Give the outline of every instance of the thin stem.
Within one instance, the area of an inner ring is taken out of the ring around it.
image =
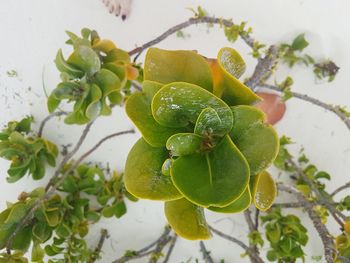
[[[45,191],[48,191],[53,184],[54,184],[56,180],[59,176],[63,167],[74,155],[80,148],[87,136],[93,123],[93,121],[89,123],[88,123],[83,131],[83,132],[78,141],[72,150],[73,151],[71,151],[65,155],[63,159],[57,168],[54,174],[48,183],[45,188]]]
[[[154,250],[149,250],[164,240],[164,238],[168,237],[171,230],[168,226],[166,226],[161,236],[158,237],[155,241],[143,248],[137,251],[132,251],[132,254],[130,255],[126,255],[120,258],[113,261],[112,263],[123,263],[128,261],[131,260],[139,258],[144,257],[153,253],[154,253]]]
[[[178,238],[177,234],[174,234],[174,235],[171,240],[170,243],[170,245],[165,258],[163,262],[164,263],[168,263],[168,262],[173,251],[176,244],[177,238]]]
[[[137,57],[138,56],[146,49],[159,43],[164,40],[171,35],[179,31],[192,25],[199,24],[219,24],[228,27],[235,25],[232,21],[233,20],[217,18],[213,17],[206,16],[204,17],[194,18],[190,18],[190,19],[186,21],[176,25],[172,27],[154,39],[130,51],[129,52],[129,56],[133,55],[138,54]],[[251,36],[250,34],[240,34],[241,38],[245,41],[247,45],[253,48],[254,43],[255,41]]]
[[[95,249],[93,254],[88,262],[89,263],[94,263],[100,256],[100,254],[102,250],[103,245],[106,239],[109,237],[108,232],[106,229],[102,229],[101,232],[100,238],[98,243]]]
[[[296,92],[291,92],[292,96],[294,97],[313,104],[333,113],[341,119],[350,131],[350,118],[344,114],[339,106],[334,106],[330,104],[326,103],[323,102],[315,98],[309,96],[305,94],[301,94]],[[268,89],[283,93],[283,91],[279,88],[275,86],[267,84],[262,84],[258,86]]]
[[[62,111],[57,111],[59,112],[54,112],[49,115],[45,118],[43,120],[40,125],[38,132],[38,137],[41,137],[43,132],[43,130],[47,122],[54,117],[58,117],[61,116],[66,115],[69,113]]]
[[[251,212],[250,209],[248,209],[244,211],[244,216],[247,223],[248,224],[249,232],[252,233],[252,232],[257,230],[251,216]],[[256,245],[255,245],[250,242],[249,246],[252,251],[254,251],[254,255],[255,254],[259,255],[259,251]],[[254,263],[258,261],[253,257],[253,256],[249,254],[250,257],[252,262]]]
[[[299,192],[293,188],[280,184],[278,184],[278,188],[279,190],[287,192],[294,195],[297,199],[305,208],[312,222],[322,241],[324,247],[324,251],[325,257],[327,263],[332,263],[334,258],[335,248],[333,239],[325,225],[322,222],[320,218],[316,212],[314,211],[312,203],[311,203]]]
[[[211,256],[210,253],[211,252],[207,250],[203,241],[201,241],[199,242],[200,248],[200,250],[203,256],[204,262],[207,263],[214,263],[214,261]]]
[[[216,229],[211,226],[209,226],[210,230],[219,236],[236,244],[246,251],[246,253],[252,257],[257,261],[255,262],[263,263],[265,263],[264,262],[258,254],[256,254],[256,252],[241,241],[238,239],[232,236],[230,236]]]
[[[347,183],[341,186],[335,190],[329,195],[332,197],[333,197],[340,192],[348,188],[350,188],[350,182]]]
[[[344,224],[338,217],[339,216],[343,219],[341,220],[346,220],[347,217],[335,208],[333,204],[326,198],[322,195],[318,188],[314,183],[295,162],[291,159],[288,160],[288,161],[290,165],[294,168],[297,173],[309,187],[315,194],[317,198],[317,202],[319,202],[329,210],[335,220],[340,226],[342,228]]]

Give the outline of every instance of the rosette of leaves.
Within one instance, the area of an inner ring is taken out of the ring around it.
[[[260,217],[263,223],[266,231],[266,238],[270,243],[271,249],[267,253],[267,258],[269,261],[288,262],[295,262],[298,258],[304,260],[305,253],[304,255],[303,247],[307,245],[308,239],[307,230],[301,223],[299,218],[294,215],[289,214],[285,216],[281,214],[280,207],[272,210],[268,215]]]
[[[249,105],[254,103],[260,99],[247,87],[238,80],[245,70],[245,63],[239,54],[231,48],[224,48],[219,51],[217,59],[207,59],[193,51],[168,51],[155,48],[150,48],[146,56],[142,92],[138,92],[129,97],[126,103],[126,112],[142,134],[142,138],[134,145],[128,156],[125,169],[125,186],[130,193],[139,198],[165,201],[165,213],[171,227],[181,236],[188,239],[206,239],[210,237],[210,232],[204,216],[204,208],[221,213],[235,213],[245,210],[252,202],[261,210],[267,210],[275,199],[276,187],[271,177],[265,170],[277,155],[279,142],[274,129],[266,123],[265,115],[257,109]]]
[[[15,121],[9,122],[6,128],[0,132],[0,157],[1,157],[12,162],[7,172],[8,174],[7,181],[12,183],[17,181],[27,174],[31,175],[34,180],[38,180],[44,177],[46,164],[51,166],[55,166],[55,160],[58,154],[58,150],[55,144],[47,140],[30,134],[31,130],[31,122],[33,121],[32,117],[27,117],[18,122]]]
[[[114,43],[110,40],[100,39],[96,32],[88,29],[82,29],[82,38],[70,32],[67,32],[70,38],[67,43],[73,45],[73,51],[66,60],[61,49],[56,56],[55,63],[57,68],[61,73],[61,78],[62,82],[58,84],[49,97],[48,102],[48,108],[50,112],[55,111],[63,100],[74,103],[73,108],[65,119],[65,123],[70,124],[85,124],[101,115],[111,115],[111,107],[122,104],[123,98],[123,91],[127,86],[128,80],[135,79],[138,75],[138,70],[133,65],[127,52],[116,47]]]

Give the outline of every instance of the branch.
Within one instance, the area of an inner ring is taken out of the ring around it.
[[[278,55],[278,49],[276,46],[272,45],[268,50],[267,55],[263,58],[259,58],[256,66],[252,76],[248,79],[245,81],[245,85],[252,89],[254,92],[257,90],[257,86],[264,81],[268,79],[268,77],[272,74],[272,70],[276,63],[277,63]]]
[[[248,209],[244,211],[244,216],[249,228],[249,231],[250,233],[257,230],[251,216],[251,211]],[[258,247],[250,242],[249,246],[252,251],[254,251],[254,254],[259,255],[259,252]],[[249,254],[250,258],[253,263],[258,262],[254,257]]]
[[[129,52],[129,56],[137,54],[136,58],[146,49],[159,43],[164,40],[171,35],[179,31],[192,25],[201,24],[218,24],[223,25],[227,27],[231,27],[235,24],[231,21],[233,20],[217,18],[213,17],[206,16],[204,17],[194,18],[190,18],[190,19],[182,23],[176,25],[172,27],[159,36],[152,40],[130,51]],[[240,34],[240,37],[244,40],[246,44],[252,48],[253,48],[254,42],[256,41],[252,38],[250,34]]]
[[[66,115],[69,113],[62,111],[58,111],[60,112],[54,112],[49,115],[45,118],[43,120],[40,125],[38,132],[38,137],[41,137],[43,132],[44,127],[48,121],[54,117],[58,117],[61,116]]]
[[[174,234],[174,235],[171,240],[170,243],[170,245],[168,251],[164,260],[163,263],[168,263],[169,260],[174,248],[178,237],[177,234]]]
[[[211,256],[209,251],[207,250],[203,241],[201,241],[199,242],[200,248],[200,250],[203,256],[203,258],[205,262],[206,263],[214,263],[214,261]]]
[[[216,229],[211,226],[209,226],[210,230],[219,236],[232,242],[236,244],[246,251],[246,253],[252,257],[259,263],[264,263],[264,262],[258,254],[256,254],[256,252],[241,241],[220,231]]]
[[[340,192],[348,188],[350,188],[350,182],[347,183],[341,186],[335,190],[329,195],[332,197],[333,197]]]
[[[336,222],[343,228],[344,224],[338,217],[339,215],[345,221],[347,217],[335,208],[333,204],[326,198],[322,195],[318,188],[314,183],[295,162],[291,159],[287,160],[293,168],[294,168],[297,173],[309,187],[315,194],[317,198],[317,202],[325,206],[329,211],[332,215]]]
[[[339,106],[334,106],[330,104],[325,103],[315,98],[309,96],[305,94],[301,94],[296,92],[291,92],[292,96],[296,98],[300,99],[315,105],[321,107],[326,110],[331,112],[338,116],[344,123],[350,131],[350,118],[344,114]],[[268,89],[283,93],[283,90],[275,86],[267,84],[262,84],[258,86]]]
[[[57,189],[63,182],[68,175],[77,168],[79,164],[95,150],[104,142],[109,139],[118,136],[136,132],[133,130],[128,130],[109,135],[102,139],[94,146],[88,151],[84,154],[76,161],[72,165],[60,178],[57,177],[58,181],[53,185],[49,187],[44,196],[40,197],[33,203],[26,214],[17,225],[15,229],[11,235],[8,239],[6,246],[7,250],[10,250],[12,243],[13,239],[22,228],[30,223],[35,211],[41,206],[43,202],[47,201],[55,192]],[[72,156],[79,149],[87,134],[90,129],[92,122],[90,122],[86,127],[83,132],[76,146],[70,154],[66,154]],[[60,173],[61,168],[66,164],[62,162],[55,172],[55,175]]]
[[[132,255],[126,255],[120,258],[113,261],[112,263],[123,263],[128,261],[131,260],[139,258],[144,257],[153,253],[154,253],[154,250],[149,250],[164,240],[164,238],[168,237],[170,233],[171,229],[167,226],[166,226],[161,236],[156,240],[150,244],[143,248],[137,251],[132,251]]]
[[[109,238],[108,231],[106,229],[102,229],[101,232],[100,238],[98,244],[95,249],[93,254],[88,262],[89,263],[94,263],[99,257],[104,243],[107,238]]]
[[[315,211],[314,212],[313,206],[302,194],[293,188],[280,184],[278,184],[278,189],[282,191],[287,192],[294,195],[303,206],[306,210],[312,222],[322,241],[324,247],[324,251],[325,257],[327,263],[333,263],[334,261],[334,256],[335,250],[334,243],[333,239],[325,225],[322,222],[320,218]]]

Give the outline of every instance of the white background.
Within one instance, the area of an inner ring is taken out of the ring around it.
[[[281,81],[288,75],[292,75],[295,82],[293,90],[310,95],[330,103],[350,107],[350,88],[349,84],[350,58],[349,48],[350,44],[350,2],[346,0],[264,0],[226,0],[206,1],[164,0],[134,1],[130,18],[124,22],[108,13],[100,0],[0,0],[0,121],[2,125],[15,118],[19,119],[28,114],[34,115],[37,125],[47,114],[43,84],[48,92],[52,90],[58,82],[58,74],[53,64],[53,60],[58,49],[69,50],[63,45],[66,39],[65,30],[77,32],[84,27],[96,29],[102,36],[114,40],[120,48],[129,50],[155,37],[173,25],[184,21],[192,15],[186,8],[200,5],[217,17],[232,18],[235,22],[246,21],[254,30],[254,37],[264,43],[269,44],[290,41],[298,34],[305,32],[310,44],[306,51],[318,59],[331,58],[340,66],[340,71],[335,81],[331,83],[316,81],[311,70],[302,66],[294,71],[281,67],[275,80]],[[279,133],[288,135],[296,142],[291,148],[296,152],[303,146],[307,155],[319,168],[332,174],[333,181],[326,186],[331,190],[350,179],[349,173],[350,159],[350,134],[344,124],[332,114],[322,109],[292,98],[287,104],[288,108],[284,119],[276,127]],[[120,256],[127,249],[138,249],[149,243],[159,236],[165,223],[162,203],[146,201],[128,204],[128,214],[119,220],[111,219],[102,221],[100,225],[93,227],[90,236],[91,247],[96,244],[100,227],[107,227],[112,237],[105,242],[103,262],[108,262]],[[248,55],[250,51],[241,40],[234,44],[229,44],[217,26],[208,33],[205,25],[191,27],[185,30],[191,37],[184,40],[173,36],[161,43],[159,47],[171,49],[196,49],[205,56],[214,57],[221,46],[232,46],[240,51],[248,64],[246,78],[253,70],[256,62]],[[107,143],[90,157],[91,161],[109,162],[112,167],[122,172],[127,153],[139,136],[139,134],[121,137]],[[132,127],[122,109],[115,108],[111,117],[104,117],[97,121],[80,153],[87,149],[105,135]],[[8,163],[0,160],[0,208],[4,209],[6,200],[13,201],[21,191],[29,191],[34,187],[45,184],[46,179],[34,182],[29,178],[10,185],[5,180]],[[224,215],[208,213],[208,220],[212,225],[246,241],[247,228],[242,215]],[[80,126],[65,126],[62,121],[52,121],[44,131],[45,136],[60,145],[76,142],[81,130]],[[238,256],[243,252],[239,247],[217,237],[205,242],[215,260],[225,259],[225,262],[246,262]],[[170,262],[179,262],[202,257],[198,252],[198,243],[179,239]],[[321,242],[315,233],[311,230],[306,262],[312,262],[311,256],[321,255],[323,251]],[[328,224],[335,235],[338,229],[331,219]],[[18,72],[18,77],[9,77],[7,72],[13,70]],[[305,216],[304,221],[309,226],[309,221]],[[147,262],[144,258],[135,262]],[[285,181],[283,176],[277,180]],[[287,196],[286,201],[293,201]]]

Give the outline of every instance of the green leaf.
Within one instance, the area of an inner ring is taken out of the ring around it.
[[[144,139],[152,146],[157,147],[165,146],[166,142],[171,135],[185,131],[179,128],[171,128],[162,126],[153,118],[151,110],[151,103],[153,96],[160,88],[161,84],[154,82],[149,81],[145,81],[143,84],[144,91],[142,93],[137,92],[130,96],[127,101],[125,107],[126,112],[129,117],[137,127],[140,131]]]
[[[52,232],[51,228],[44,222],[37,222],[39,223],[35,224],[32,230],[33,237],[35,237],[36,238],[38,242],[43,243],[47,241],[47,240],[51,238]]]
[[[218,54],[217,59],[213,61],[209,61],[210,64],[214,82],[214,89],[213,93],[224,101],[230,106],[234,105],[245,104],[252,104],[259,101],[260,99],[256,94],[241,82],[237,79],[245,72],[245,62],[236,50],[227,47],[221,49]]]
[[[266,169],[274,160],[278,154],[279,144],[279,140],[277,134],[271,125],[266,124],[263,122],[265,118],[259,110],[249,106],[240,105],[242,106],[236,106],[231,108],[234,116],[234,123],[230,135],[234,143],[235,143],[249,163],[251,176],[253,177],[251,180],[251,185],[254,184],[254,176]]]
[[[176,233],[180,236],[187,239],[192,240],[198,240],[209,239],[211,236],[209,228],[205,219],[203,208],[197,206],[193,204],[184,198],[178,200],[170,201],[165,202],[165,214],[169,224]]]
[[[203,109],[210,107],[216,111],[222,122],[222,126],[220,129],[229,131],[232,126],[232,113],[229,107],[221,100],[209,92],[198,86],[188,83],[176,82],[164,86],[154,95],[152,102],[152,113],[155,120],[161,125],[169,127],[185,127],[190,124],[195,124],[199,115]]]
[[[100,60],[98,56],[93,50],[93,49],[87,46],[78,46],[70,56],[67,61],[68,64],[73,66],[87,73],[87,74],[91,76],[100,70],[101,66]]]
[[[223,207],[216,207],[212,206],[208,208],[210,210],[221,213],[237,213],[246,210],[250,205],[252,200],[249,187],[246,188],[246,189],[240,197],[227,206]]]
[[[59,223],[61,219],[60,217],[60,213],[59,210],[47,211],[46,209],[45,214],[45,215],[48,225],[52,227],[56,227]]]
[[[55,61],[54,61],[58,70],[61,72],[64,72],[75,78],[80,78],[84,76],[84,72],[77,68],[67,63],[63,56],[62,50],[60,48],[59,51],[57,53]]]
[[[204,154],[196,154],[178,157],[173,163],[171,169],[171,174],[174,184],[185,197],[192,202],[198,205],[206,207],[210,206],[225,207],[240,197],[248,185],[249,175],[249,168],[246,160],[227,135],[211,152]]]
[[[180,156],[192,154],[200,152],[203,139],[202,137],[196,134],[190,133],[179,133],[172,136],[168,139],[166,144],[166,148],[171,152],[172,156]]]
[[[43,259],[45,255],[45,252],[43,248],[38,244],[34,244],[32,250],[31,257],[31,261],[34,262],[42,262]]]
[[[172,200],[180,198],[182,196],[174,186],[170,177],[162,174],[162,165],[168,157],[168,152],[165,147],[156,148],[151,146],[142,138],[138,140],[129,153],[126,163],[124,177],[125,187],[130,193],[139,198],[155,200]]]
[[[93,84],[90,87],[90,91],[88,96],[87,98],[88,104],[85,114],[88,119],[93,120],[100,114],[101,110],[101,102],[100,100],[102,96],[102,93],[100,89],[97,85]]]
[[[115,208],[114,215],[118,218],[122,217],[125,213],[126,215],[127,209],[124,201],[122,201],[115,204]]]
[[[224,135],[228,133],[227,128],[228,127],[233,124],[229,123],[222,123],[222,121],[217,113],[214,109],[210,108],[204,108],[197,119],[194,131],[196,134],[208,137],[214,137],[218,136],[222,137]],[[226,120],[230,121],[229,119]]]
[[[82,89],[82,86],[77,83],[73,82],[62,82],[57,85],[57,86],[52,92],[52,97],[53,95],[55,99],[60,100],[66,99],[71,100],[75,99],[76,95],[80,93],[80,89]]]
[[[197,85],[209,91],[213,91],[213,83],[209,66],[203,57],[192,51],[185,51],[181,50],[173,51],[164,50],[156,48],[149,48],[145,58],[144,73],[144,80],[150,80],[166,84],[174,82],[185,82]]]
[[[278,257],[277,253],[273,250],[269,250],[267,253],[267,255],[266,255],[268,260],[271,261],[275,261],[279,258]]]
[[[294,50],[302,51],[305,48],[310,44],[305,40],[305,34],[301,34],[299,35],[294,39],[292,44],[291,47]]]
[[[66,224],[62,223],[60,224],[59,224],[56,230],[56,233],[58,237],[63,238],[68,238],[70,236],[71,232],[71,230]]]
[[[101,88],[102,92],[102,96],[105,97],[111,93],[117,90],[120,90],[121,86],[121,83],[117,75],[115,74],[111,71],[107,69],[101,69],[100,71],[96,73],[95,77],[95,81],[97,85]]]
[[[32,236],[32,228],[31,226],[27,226],[18,231],[18,232],[14,238],[12,244],[11,248],[15,250],[26,251],[27,251],[30,245]]]

